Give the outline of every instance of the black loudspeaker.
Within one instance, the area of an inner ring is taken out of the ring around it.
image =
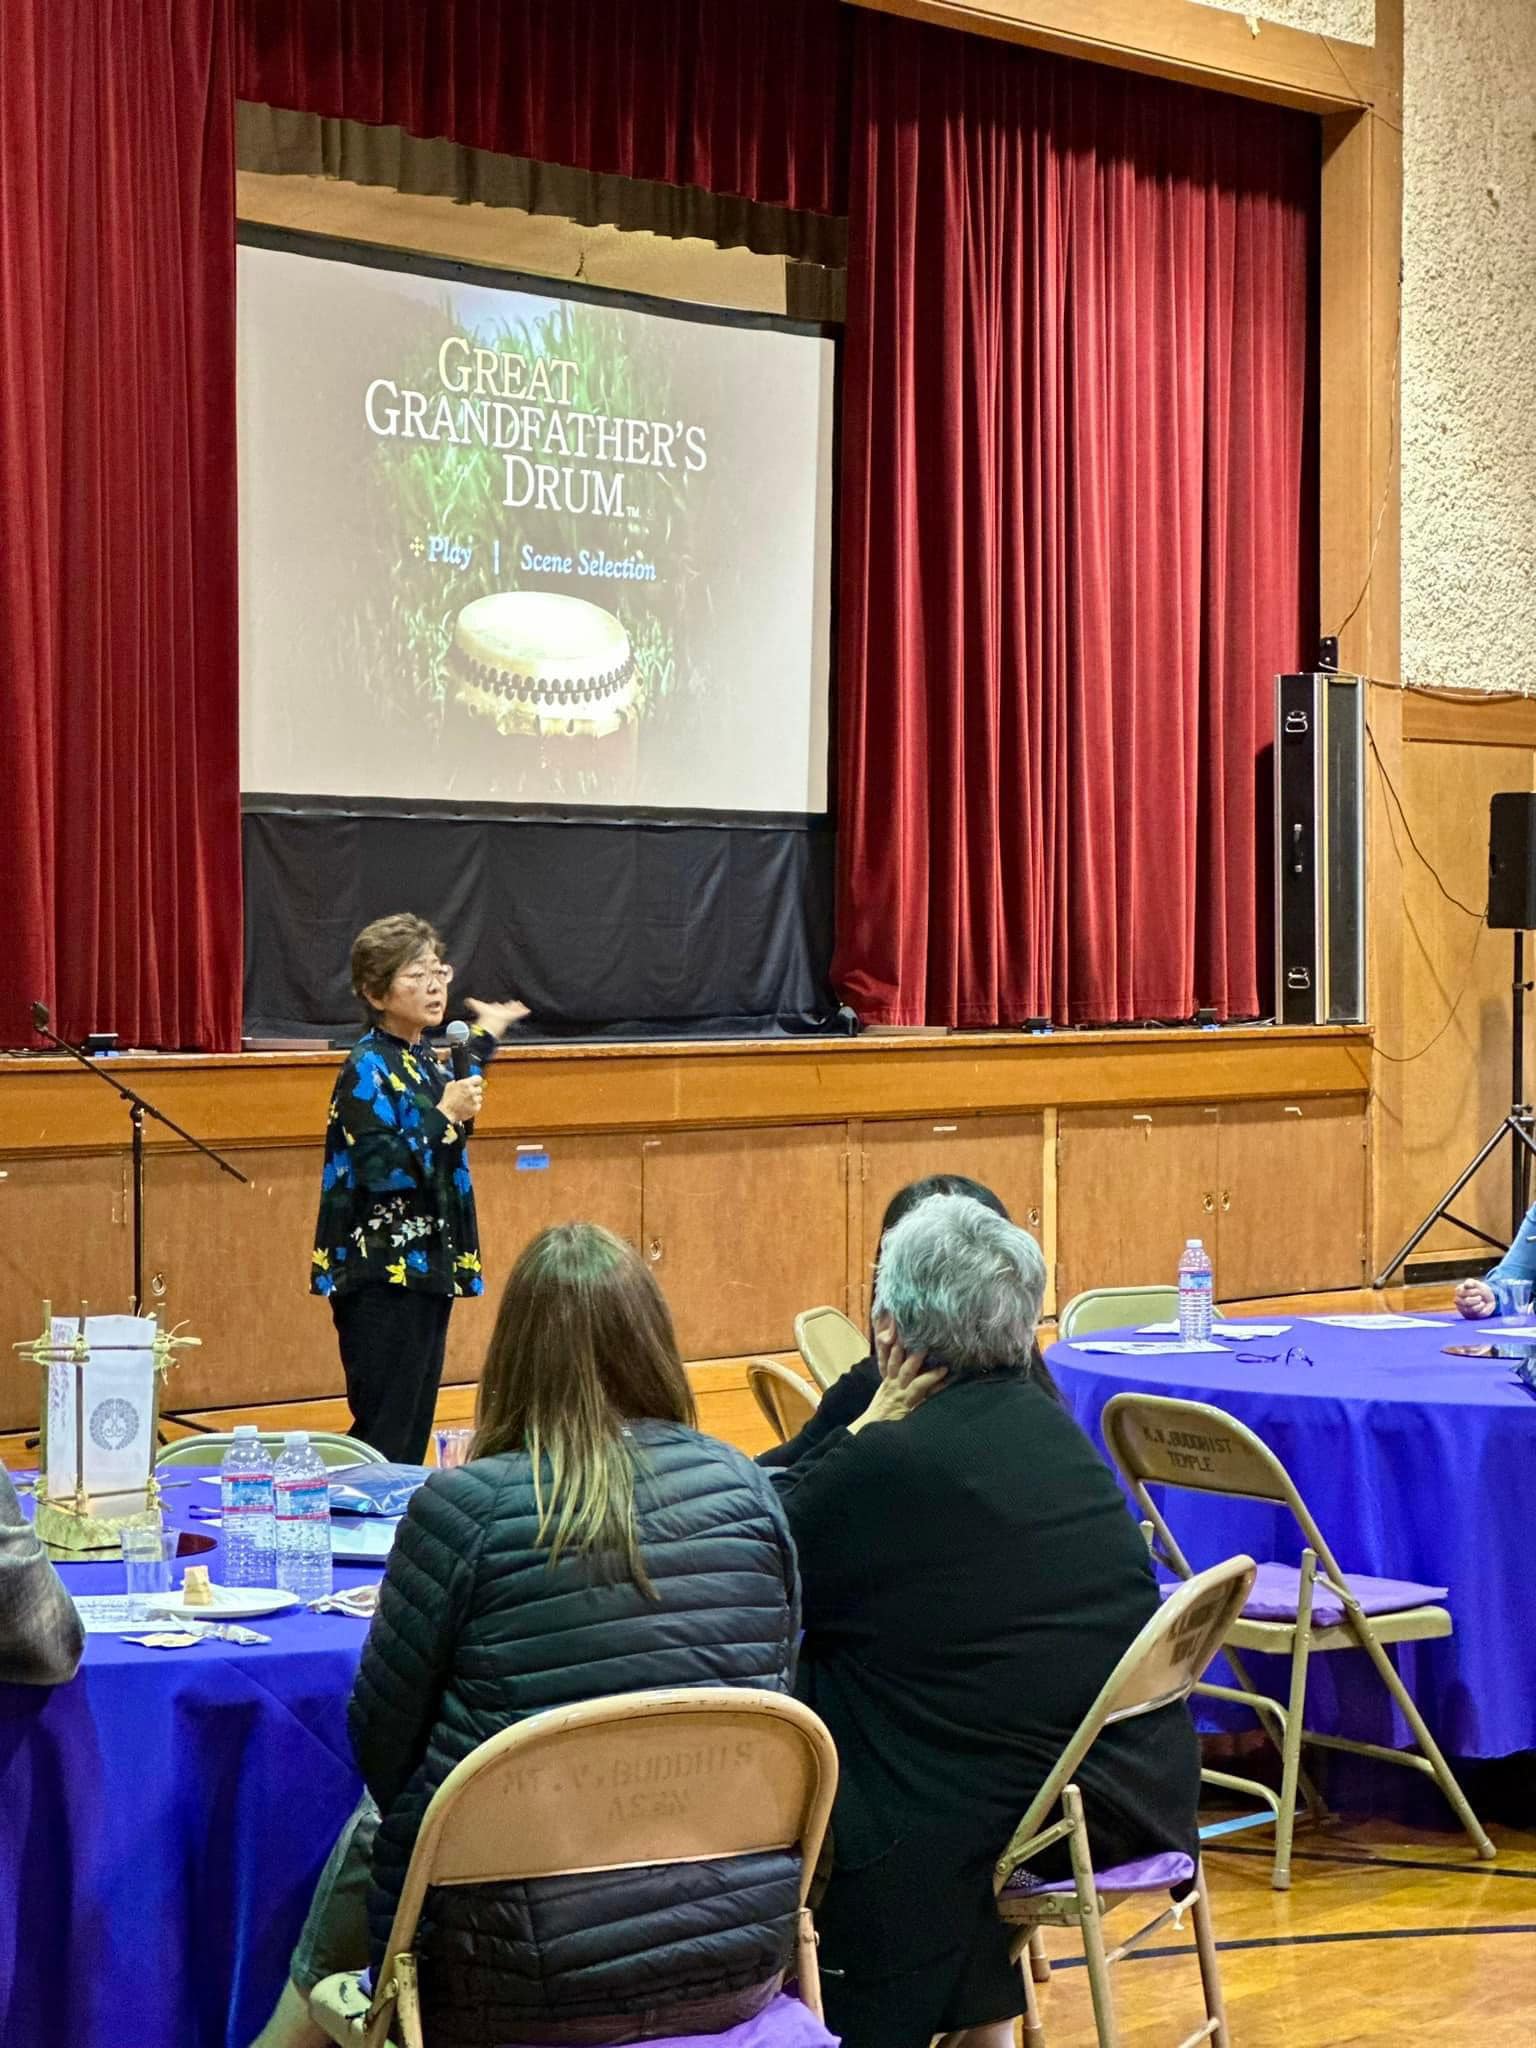
[[[1317,672],[1276,678],[1275,807],[1276,905],[1276,1016],[1285,1024],[1358,1023],[1365,1017],[1364,687],[1359,677]]]
[[[1536,792],[1507,792],[1493,795],[1490,806],[1488,924],[1493,929],[1536,930]]]

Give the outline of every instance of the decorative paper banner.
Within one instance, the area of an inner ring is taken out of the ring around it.
[[[82,1369],[70,1360],[78,1329],[78,1318],[55,1317],[52,1324],[52,1343],[60,1354],[48,1366],[46,1493],[57,1499],[72,1496],[76,1487],[76,1373],[83,1374],[84,1487],[93,1498],[142,1490],[149,1479],[153,1447],[151,1422],[154,1410],[154,1319],[115,1314],[87,1317],[84,1334],[91,1354]]]

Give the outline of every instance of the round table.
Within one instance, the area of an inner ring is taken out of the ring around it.
[[[1536,1481],[1536,1399],[1515,1380],[1509,1361],[1447,1356],[1445,1343],[1490,1341],[1505,1327],[1496,1321],[1473,1324],[1453,1315],[1433,1319],[1433,1327],[1344,1328],[1292,1316],[1282,1336],[1226,1343],[1222,1352],[1117,1357],[1058,1342],[1048,1353],[1050,1366],[1077,1419],[1101,1448],[1100,1416],[1110,1397],[1126,1390],[1174,1395],[1222,1408],[1257,1433],[1284,1463],[1344,1570],[1447,1586],[1455,1633],[1445,1641],[1399,1647],[1400,1670],[1438,1741],[1453,1756],[1484,1759],[1536,1747],[1536,1630],[1530,1626],[1530,1566],[1526,1553]],[[1284,1510],[1172,1490],[1160,1502],[1175,1534],[1197,1570],[1241,1550],[1261,1561],[1298,1562],[1302,1538]],[[1403,1746],[1409,1738],[1378,1682],[1361,1676],[1363,1657],[1331,1654],[1314,1660],[1309,1679],[1309,1719],[1316,1728]],[[1083,1339],[1084,1344],[1136,1336],[1108,1330]],[[1283,1363],[1291,1346],[1308,1355],[1311,1365]]]
[[[368,1624],[345,1616],[297,1611],[251,1622],[272,1640],[257,1647],[208,1642],[186,1650],[150,1650],[109,1635],[89,1634],[81,1670],[70,1684],[49,1690],[0,1685],[0,1867],[7,1872],[7,1906],[0,1918],[0,2041],[65,2041],[78,2048],[245,2048],[275,2001],[321,1865],[361,1791],[346,1731],[346,1705]],[[189,1509],[218,1496],[184,1467],[165,1496],[167,1525],[198,1529]],[[121,1592],[122,1565],[118,1561],[61,1566],[71,1593]],[[378,1568],[336,1567],[336,1589],[377,1579]],[[221,1576],[218,1550],[199,1558]]]

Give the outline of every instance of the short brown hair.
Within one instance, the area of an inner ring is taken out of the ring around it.
[[[694,1403],[665,1299],[649,1269],[630,1245],[595,1223],[569,1223],[545,1230],[525,1247],[507,1281],[481,1377],[472,1457],[522,1450],[530,1456],[539,1517],[538,1542],[549,1545],[552,1563],[566,1548],[588,1554],[600,1568],[623,1571],[647,1593],[653,1592],[639,1553],[634,1510],[634,1447],[623,1425],[645,1418],[694,1425]]]
[[[412,913],[397,913],[373,921],[359,933],[352,944],[350,964],[353,991],[370,1007],[387,991],[398,973],[428,948],[441,955],[442,942],[437,932],[426,920]]]

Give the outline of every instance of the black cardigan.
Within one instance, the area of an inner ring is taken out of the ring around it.
[[[350,1707],[350,1733],[366,1785],[381,1809],[368,1905],[373,1967],[378,1969],[409,1855],[430,1797],[452,1768],[490,1735],[540,1710],[650,1687],[745,1685],[789,1689],[798,1620],[794,1551],[769,1480],[737,1451],[676,1424],[634,1424],[641,1461],[635,1494],[641,1553],[659,1598],[653,1603],[629,1579],[605,1583],[579,1555],[551,1564],[535,1540],[537,1520],[530,1458],[513,1452],[432,1476],[413,1498],[392,1550]],[[462,2048],[489,2048],[545,2020],[629,2014],[760,1985],[785,1966],[793,1944],[799,1870],[794,1856],[778,1853],[648,1870],[430,1891],[423,1915],[423,1998],[432,2021]]]
[[[1022,1371],[958,1380],[902,1421],[827,1432],[818,1448],[774,1477],[799,1551],[805,1627],[797,1691],[826,1721],[838,1746],[842,1774],[834,1813],[835,1873],[851,1873],[850,1893],[822,1918],[823,1950],[832,1969],[909,1969],[925,1953],[947,1956],[951,1987],[965,1985],[968,1958],[997,1947],[999,1985],[1010,1982],[987,1879],[990,1867],[1118,1659],[1159,1603],[1145,1545],[1111,1473],[1070,1415]],[[1090,1830],[1118,1855],[1195,1847],[1199,1759],[1191,1718],[1181,1705],[1107,1728],[1077,1773]],[[939,2010],[934,2031],[1003,2016],[972,2008]]]

